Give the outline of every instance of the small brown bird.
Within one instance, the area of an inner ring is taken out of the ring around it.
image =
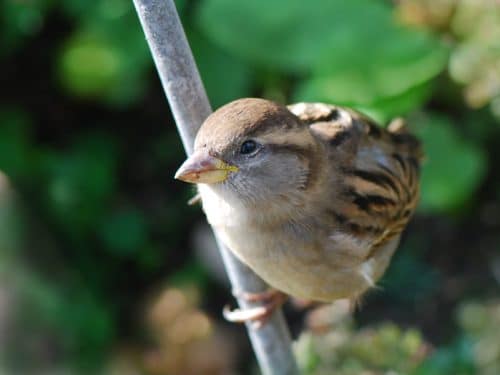
[[[206,119],[196,136],[194,152],[178,170],[175,177],[184,181],[198,184],[204,210],[211,225],[216,228],[222,240],[234,254],[272,287],[291,296],[317,301],[331,301],[342,298],[356,299],[375,284],[385,271],[398,244],[401,233],[415,210],[419,193],[419,165],[422,153],[418,140],[406,132],[401,121],[392,122],[387,130],[380,128],[370,119],[350,109],[319,103],[299,103],[286,107],[264,99],[247,98],[234,101],[220,108]],[[232,320],[263,319],[262,309],[256,314],[238,312],[229,316]],[[270,298],[268,293],[262,298],[267,300],[266,313],[276,307],[278,298]]]

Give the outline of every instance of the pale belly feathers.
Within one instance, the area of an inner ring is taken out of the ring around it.
[[[332,301],[336,299],[358,296],[374,285],[385,270],[399,241],[399,237],[388,243],[379,253],[377,261],[371,259],[341,268],[336,261],[336,241],[335,234],[323,243],[316,240],[305,240],[299,236],[277,236],[275,232],[249,225],[248,210],[234,209],[236,202],[229,203],[220,198],[209,186],[199,185],[199,189],[203,202],[203,207],[209,222],[216,230],[222,241],[239,259],[250,267],[265,281],[273,287],[295,297],[320,301]]]

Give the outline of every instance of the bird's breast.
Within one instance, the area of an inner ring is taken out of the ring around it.
[[[208,186],[199,188],[203,201],[203,206],[209,222],[215,229],[223,242],[240,260],[251,268],[271,286],[295,297],[324,301],[331,301],[338,298],[344,298],[360,294],[373,285],[373,280],[366,277],[368,270],[371,274],[371,264],[353,264],[347,267],[339,267],[343,252],[338,249],[331,236],[325,235],[328,231],[318,223],[314,225],[295,225],[289,222],[268,226],[258,225],[259,219],[255,210],[244,209],[223,199]]]
[[[268,258],[270,246],[268,236],[258,226],[254,225],[257,213],[242,206],[237,202],[229,202],[211,189],[210,187],[201,185],[200,192],[203,202],[203,208],[209,222],[215,229],[225,244],[243,261],[248,264],[257,259]]]

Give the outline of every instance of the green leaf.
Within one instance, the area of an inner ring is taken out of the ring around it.
[[[25,274],[20,293],[22,310],[18,314],[26,321],[25,328],[31,333],[29,338],[51,335],[56,343],[60,345],[66,357],[79,367],[88,370],[92,369],[91,373],[95,373],[95,367],[104,359],[110,347],[115,335],[115,322],[106,301],[92,294],[80,283],[75,283],[64,279],[58,280],[62,286],[58,286],[54,281],[48,281],[33,274]]]
[[[343,98],[335,93],[339,90],[334,84],[330,85],[327,78],[323,79],[310,79],[300,86],[299,90],[296,94],[294,101],[327,102],[352,107],[372,117],[381,123],[384,123],[393,118],[404,114],[423,104],[432,93],[432,86],[431,82],[426,82],[415,86],[395,96],[381,97],[371,102],[364,103],[362,100],[357,101]]]
[[[236,0],[207,0],[200,4],[198,19],[201,29],[214,43],[229,52],[263,68],[310,75],[300,82],[292,94],[294,101],[323,101],[364,108],[378,113],[380,117],[387,118],[403,114],[420,106],[428,98],[430,81],[446,67],[447,51],[442,44],[424,31],[405,28],[396,23],[390,7],[386,4],[369,0],[314,0],[309,2],[281,0],[270,2],[263,0],[250,1]]]
[[[446,64],[447,52],[442,45],[425,33],[399,27],[392,23],[381,24],[380,29],[372,31],[374,35],[366,35],[364,30],[352,30],[345,34],[345,41],[339,41],[337,48],[329,51],[320,59],[311,76],[298,85],[294,94],[295,101],[325,101],[364,109],[368,112],[375,112],[378,118],[387,119],[404,114],[421,106],[431,94],[431,80],[443,70]]]
[[[75,95],[87,98],[104,96],[110,92],[110,88],[118,84],[123,67],[123,63],[119,52],[114,46],[101,37],[93,37],[89,35],[78,35],[70,39],[65,46],[60,57],[59,64],[59,71],[62,83],[69,92]]]
[[[252,76],[249,67],[240,59],[233,57],[225,52],[205,38],[199,32],[188,30],[188,36],[191,47],[210,100],[213,107],[216,108],[232,100],[249,95],[250,91]]]
[[[394,96],[428,80],[435,76],[445,68],[447,54],[443,46],[426,33],[419,31],[402,28],[390,22],[373,31],[376,35],[366,35],[362,32],[350,32],[345,47],[342,51],[328,51],[323,57],[314,72],[315,77],[329,77],[332,94],[351,101],[367,103],[372,102],[382,97],[389,97]]]
[[[16,179],[24,177],[28,177],[32,169],[36,154],[31,146],[31,120],[27,114],[21,110],[13,108],[0,108],[0,171],[5,172],[10,178]]]
[[[422,191],[420,206],[421,211],[432,213],[450,212],[458,210],[472,197],[474,192],[484,178],[487,166],[486,158],[481,148],[460,137],[450,120],[440,116],[433,116],[417,125],[416,134],[423,140],[426,157],[423,167],[421,187]]]
[[[390,79],[392,86],[398,86],[394,76],[410,73],[421,81],[423,75],[420,65],[424,64],[429,69],[436,70],[436,65],[441,68],[445,61],[436,64],[434,57],[427,55],[431,39],[419,32],[407,30],[396,26],[392,18],[391,8],[383,3],[366,0],[314,0],[307,2],[296,0],[278,0],[270,2],[263,0],[246,1],[242,0],[208,0],[199,5],[198,22],[205,34],[218,45],[232,53],[254,63],[291,72],[307,72],[314,68],[324,72],[340,72],[339,68],[363,66],[368,71],[372,65],[377,74],[373,79],[379,81]],[[380,57],[391,57],[392,64],[388,66],[376,67]],[[402,67],[406,67],[403,73],[395,70]],[[407,85],[400,83],[407,89]]]
[[[429,297],[442,285],[441,280],[441,276],[438,270],[434,269],[416,256],[408,251],[399,251],[396,255],[383,279],[380,282],[380,286],[383,287],[388,296],[390,296],[399,302],[409,304]],[[408,250],[408,245],[406,245],[403,250]]]
[[[301,71],[308,70],[324,52],[337,46],[337,41],[357,27],[352,22],[358,20],[365,23],[363,27],[373,27],[384,17],[388,17],[387,7],[377,2],[356,0],[348,2],[337,0],[314,0],[307,2],[299,0],[278,0],[270,2],[265,0],[246,1],[242,0],[208,0],[200,4],[198,21],[203,30],[215,43],[240,56],[253,62],[290,71]]]
[[[118,255],[125,255],[123,256],[136,255],[147,243],[148,238],[147,223],[145,217],[140,211],[133,209],[128,209],[113,213],[109,216],[104,218],[100,227],[99,232],[101,239],[110,251]]]
[[[235,55],[252,62],[266,65],[268,64],[282,68],[295,69],[302,69],[311,63],[312,57],[317,55],[317,49],[322,50],[321,43],[309,43],[304,40],[299,44],[298,36],[309,34],[313,41],[318,31],[315,26],[312,30],[300,22],[303,12],[308,9],[315,9],[296,0],[288,1],[274,1],[270,2],[263,0],[246,1],[238,0],[211,0],[200,3],[198,22],[203,32],[216,44]],[[293,32],[299,27],[302,32]],[[286,13],[282,10],[286,5]]]
[[[201,286],[207,284],[208,276],[206,269],[202,265],[201,263],[196,260],[194,260],[183,266],[185,267],[178,270],[169,278],[169,282],[173,285],[183,285],[195,283]]]
[[[89,7],[87,2],[83,1],[69,2],[63,6],[66,12],[78,19],[80,26],[63,46],[58,62],[58,72],[61,83],[69,93],[79,97],[101,100],[113,106],[124,106],[140,97],[145,90],[147,81],[146,77],[152,64],[151,57],[132,2],[125,0],[102,0],[97,2],[96,7]]]
[[[86,137],[82,137],[69,151],[63,155],[56,153],[47,153],[44,163],[45,176],[48,180],[46,186],[46,203],[49,213],[67,233],[79,237],[95,227],[106,209],[106,204],[115,189],[116,181],[116,162],[117,155],[114,141],[102,134],[94,134]]]
[[[46,0],[42,1],[0,1],[0,57],[7,55],[21,46],[23,41],[37,34],[43,26],[46,14],[54,4],[54,0]]]
[[[474,367],[473,350],[473,343],[462,337],[460,337],[451,344],[437,349],[417,370],[413,372],[413,375],[441,375],[443,374],[470,375],[481,373]]]
[[[403,115],[418,107],[422,106],[431,95],[433,86],[432,82],[428,81],[422,84],[411,87],[410,89],[393,97],[386,97],[369,104],[365,107],[358,104],[353,104],[353,107],[358,108],[366,108],[367,113],[373,113],[377,114],[376,118],[383,122],[387,122],[395,117]]]

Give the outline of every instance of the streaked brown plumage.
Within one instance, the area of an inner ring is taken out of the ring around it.
[[[421,151],[419,143],[398,121],[392,123],[387,130],[378,127],[373,121],[350,109],[318,103],[299,103],[285,107],[266,100],[249,98],[237,100],[222,107],[207,118],[196,137],[195,152],[180,168],[176,177],[189,182],[198,183],[208,220],[218,231],[226,245],[244,262],[273,287],[293,296],[321,301],[331,301],[338,298],[356,298],[375,284],[385,270],[398,244],[400,235],[414,211],[418,200]]]

